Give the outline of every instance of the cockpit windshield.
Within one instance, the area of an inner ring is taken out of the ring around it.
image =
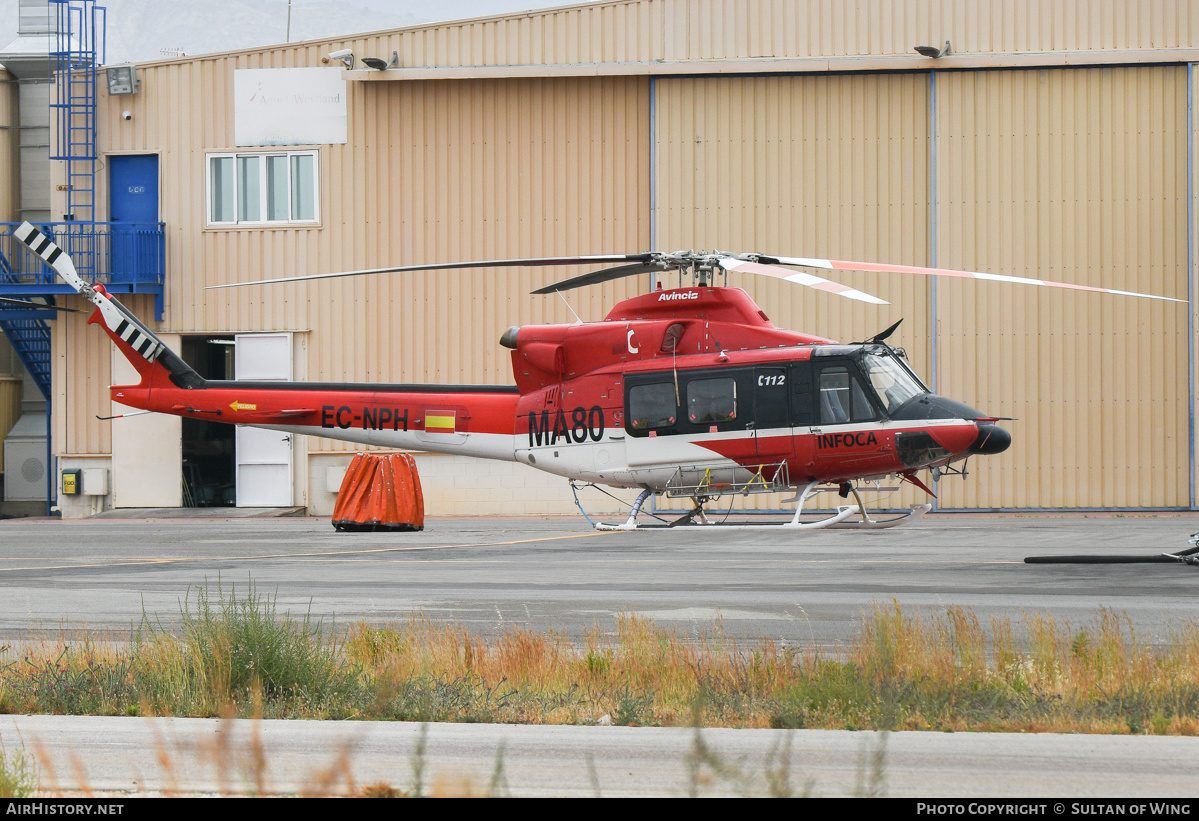
[[[916,396],[926,393],[927,389],[918,380],[898,359],[892,351],[880,350],[876,352],[867,351],[862,354],[859,361],[863,370],[867,375],[881,401],[889,412]]]

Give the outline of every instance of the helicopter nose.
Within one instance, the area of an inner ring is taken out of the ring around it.
[[[1001,453],[1008,449],[1011,443],[1011,436],[1009,432],[995,424],[987,422],[978,422],[979,433],[970,449],[972,454],[991,455]]]
[[[936,419],[956,419],[975,420],[989,418],[988,415],[962,403],[936,394],[922,394],[897,407],[890,413],[892,420],[907,421],[918,421]]]

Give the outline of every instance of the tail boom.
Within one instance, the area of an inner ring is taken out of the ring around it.
[[[78,293],[96,307],[88,322],[99,325],[139,373],[140,383],[110,387],[111,399],[123,405],[147,411],[313,435],[372,445],[469,455],[514,461],[516,406],[519,396],[516,386],[461,385],[308,383],[213,381],[203,379],[144,324],[100,285],[91,285],[78,274],[68,254],[26,221],[13,233]]]
[[[313,383],[274,383],[223,381],[204,381],[200,387],[180,388],[162,377],[167,369],[158,366],[138,385],[111,387],[112,400],[131,407],[185,417],[275,429],[371,445],[469,455],[513,461],[517,396],[516,388],[505,386]]]

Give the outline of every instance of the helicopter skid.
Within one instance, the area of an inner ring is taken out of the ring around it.
[[[622,524],[595,523],[595,529],[602,531],[628,531],[640,529],[708,529],[759,530],[777,529],[790,530],[846,529],[859,530],[879,530],[894,527],[920,517],[931,510],[932,504],[914,504],[909,512],[886,519],[877,519],[871,517],[856,487],[849,488],[857,504],[838,506],[835,513],[822,519],[809,522],[800,522],[805,502],[817,489],[818,483],[814,480],[795,496],[799,503],[790,522],[753,524],[740,523],[730,524],[712,522],[705,514],[701,502],[697,499],[695,508],[675,521],[667,523],[639,524],[638,517],[644,503],[653,491],[644,489],[635,502],[630,517]],[[855,514],[860,516],[859,520],[849,521]]]
[[[871,518],[868,514],[863,514],[862,521],[838,522],[828,526],[840,529],[865,530],[884,529],[898,526],[912,520],[920,517],[931,510],[933,505],[926,503],[912,506],[909,512],[884,520]]]
[[[679,529],[768,530],[772,529],[795,530],[837,529],[844,530],[880,530],[895,527],[920,517],[931,510],[932,504],[912,505],[910,512],[882,520],[874,518],[867,513],[863,514],[861,519],[850,521],[851,517],[861,512],[857,505],[841,506],[836,513],[819,521],[752,524],[739,523],[733,524],[724,524],[707,521],[679,524],[647,524],[626,522],[619,524],[596,523],[596,529],[602,531],[620,531],[654,529]]]
[[[716,523],[704,518],[699,522],[642,524],[631,520],[618,525],[599,523],[595,525],[596,530],[605,531],[619,531],[655,529],[688,530],[770,530],[774,529],[795,530],[815,530],[837,526],[853,515],[859,513],[859,509],[856,505],[840,506],[835,514],[817,521],[799,523],[795,522],[777,523],[747,524],[743,523],[729,524]]]

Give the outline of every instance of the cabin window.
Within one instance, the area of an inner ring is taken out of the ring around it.
[[[314,223],[318,221],[317,151],[280,152],[213,154],[208,155],[208,225],[216,225]]]
[[[687,388],[687,407],[688,421],[699,425],[719,423],[734,420],[737,415],[737,402],[736,381],[732,378],[713,378],[711,379],[694,379],[689,382]]]
[[[649,430],[674,426],[677,420],[677,410],[675,386],[671,383],[655,383],[630,387],[628,395],[628,414],[629,424],[632,430]]]
[[[844,366],[824,367],[821,373],[819,382],[820,424],[843,424],[853,422],[872,420],[877,416],[858,379]]]

